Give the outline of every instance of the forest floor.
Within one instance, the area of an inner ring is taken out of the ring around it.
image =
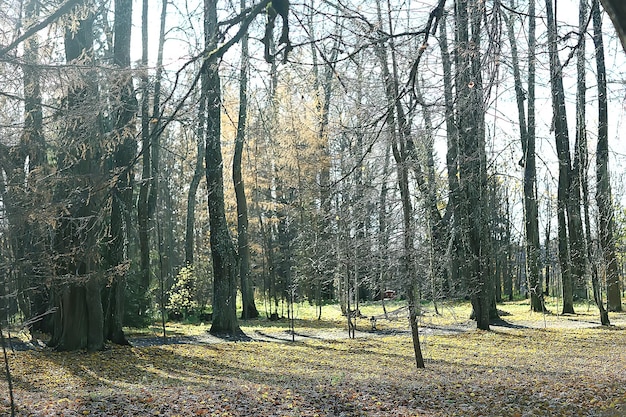
[[[312,306],[296,306],[293,337],[287,319],[271,322],[264,319],[241,322],[247,341],[231,341],[208,335],[208,324],[185,325],[168,323],[166,340],[160,337],[158,326],[145,330],[127,329],[133,346],[111,346],[101,352],[55,352],[31,344],[29,349],[8,351],[18,416],[437,416],[626,416],[626,313],[611,313],[611,327],[601,327],[594,305],[576,304],[577,315],[529,313],[527,300],[499,304],[503,321],[494,324],[489,332],[475,330],[467,303],[439,303],[436,314],[433,304],[425,305],[420,319],[421,345],[427,368],[417,370],[407,321],[401,312],[390,321],[380,317],[374,331],[368,317],[382,315],[381,304],[363,304],[360,310],[366,317],[358,319],[356,339],[348,339],[346,319],[341,316],[338,306],[324,306],[322,320],[316,320]],[[0,415],[10,415],[8,386],[5,378],[0,389]],[[388,304],[387,312],[401,309],[399,301]],[[13,346],[27,347],[23,340]],[[555,313],[557,305],[547,305]]]

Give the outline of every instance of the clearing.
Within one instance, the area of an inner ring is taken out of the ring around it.
[[[527,300],[500,304],[504,320],[488,332],[474,330],[467,303],[440,304],[438,316],[431,305],[426,305],[420,320],[426,369],[416,370],[407,320],[401,317],[396,320],[379,320],[375,331],[367,318],[358,319],[357,339],[348,339],[345,320],[336,306],[325,306],[323,320],[315,321],[313,308],[303,304],[296,307],[295,336],[293,343],[288,321],[253,320],[241,325],[250,341],[226,341],[207,335],[208,325],[168,324],[168,341],[160,339],[157,327],[144,331],[129,330],[134,347],[112,346],[104,352],[59,353],[39,348],[8,350],[18,416],[366,416],[626,416],[626,313],[611,314],[612,327],[600,327],[595,306],[576,305],[577,316],[530,313]],[[0,415],[10,415],[6,378],[1,389]],[[382,314],[380,304],[365,304],[360,309],[365,316]],[[388,311],[401,307],[400,303],[389,303]],[[555,305],[547,305],[553,311],[558,311]]]

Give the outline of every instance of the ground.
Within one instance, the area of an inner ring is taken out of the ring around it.
[[[577,316],[531,313],[525,300],[499,305],[504,321],[497,323],[490,332],[478,331],[469,319],[469,306],[465,303],[439,303],[437,315],[432,304],[426,305],[420,318],[422,347],[427,369],[416,370],[408,324],[402,314],[395,320],[380,318],[374,331],[368,318],[358,319],[357,339],[347,339],[347,326],[336,305],[324,307],[324,321],[314,320],[312,309],[303,304],[296,309],[295,336],[290,333],[288,321],[271,322],[264,320],[246,321],[242,326],[248,341],[230,341],[207,335],[208,325],[169,325],[167,342],[158,336],[158,326],[149,331],[131,331],[134,347],[111,346],[103,352],[56,353],[43,348],[9,351],[8,358],[14,384],[18,416],[176,416],[602,416],[626,416],[626,313],[611,314],[612,327],[600,327],[595,307],[577,304]],[[1,389],[0,415],[10,415],[6,380]],[[379,303],[361,306],[364,316],[383,314]],[[401,307],[400,301],[387,305],[388,311]]]

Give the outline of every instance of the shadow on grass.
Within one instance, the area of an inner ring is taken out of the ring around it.
[[[502,327],[512,329],[531,329],[531,327],[526,326],[513,323],[510,322],[503,319],[495,319],[490,322],[490,325],[498,327]]]

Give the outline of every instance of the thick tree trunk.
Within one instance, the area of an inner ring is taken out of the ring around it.
[[[205,155],[206,167],[205,173],[207,182],[211,253],[213,262],[214,283],[213,298],[213,319],[210,331],[213,334],[225,334],[234,336],[242,333],[239,327],[236,314],[237,268],[237,256],[225,215],[223,176],[223,162],[221,144],[221,90],[219,72],[219,65],[215,58],[211,57],[203,66],[203,70],[207,71],[207,83],[206,87],[207,103],[206,151]],[[205,0],[205,27],[209,35],[206,50],[211,51],[217,47],[218,37],[217,12],[217,3],[212,0]]]
[[[482,82],[480,44],[481,22],[484,5],[479,0],[456,0],[457,47],[458,51],[457,58],[457,123],[459,134],[459,182],[460,186],[459,217],[461,240],[461,249],[464,255],[463,271],[478,328],[484,330],[489,330],[493,283],[489,267],[490,245],[490,234],[488,228],[488,193],[485,143],[483,86]]]
[[[598,1],[594,0],[592,10],[594,29],[594,34],[593,38],[596,51],[597,77],[598,87],[598,102],[599,106],[598,113],[598,138],[596,154],[596,170],[597,184],[596,198],[599,214],[599,239],[606,270],[608,311],[622,311],[619,276],[614,235],[614,220],[608,161],[608,105],[606,73],[600,11]],[[601,307],[602,303],[600,295],[595,295]]]
[[[104,179],[100,147],[100,114],[97,105],[97,89],[88,73],[85,79],[78,80],[68,89],[65,139],[68,145],[63,147],[63,153],[58,156],[59,172],[64,172],[57,191],[64,200],[65,210],[60,219],[55,243],[57,268],[56,287],[57,295],[53,329],[50,345],[59,350],[74,350],[81,349],[98,350],[104,348],[104,324],[100,288],[101,283],[99,247],[99,237],[102,229],[99,210],[102,206],[102,183]],[[65,39],[65,51],[68,64],[79,63],[84,66],[92,65],[93,25],[93,15],[80,21],[76,31],[66,30]]]

